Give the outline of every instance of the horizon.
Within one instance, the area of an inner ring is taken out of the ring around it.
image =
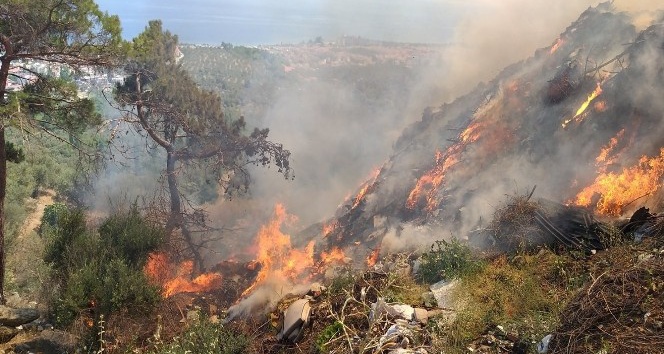
[[[380,41],[406,43],[448,44],[453,40],[454,30],[460,20],[468,11],[478,8],[477,2],[467,2],[456,0],[393,0],[388,7],[381,0],[362,0],[354,3],[349,0],[325,1],[285,0],[277,4],[261,0],[196,0],[185,5],[173,0],[139,0],[128,4],[112,0],[97,0],[100,9],[120,18],[124,39],[131,39],[144,30],[150,20],[161,20],[164,28],[177,35],[181,43],[208,45],[218,45],[223,42],[240,45],[268,45],[305,42],[320,36],[326,41],[344,36],[355,36]]]

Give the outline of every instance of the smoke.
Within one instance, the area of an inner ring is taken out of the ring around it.
[[[476,0],[468,2],[470,5],[455,29],[452,41],[453,45],[444,52],[445,61],[441,67],[429,69],[426,77],[436,81],[423,81],[423,86],[433,88],[437,94],[436,101],[429,104],[442,104],[468,92],[480,82],[489,80],[508,65],[527,58],[533,54],[536,49],[551,45],[562,31],[578,17],[580,13],[591,5],[596,4],[597,0],[535,1],[529,0],[509,0],[503,1]]]
[[[265,313],[274,309],[280,299],[288,295],[300,296],[304,294],[309,290],[310,286],[303,284],[293,284],[281,278],[277,279],[268,279],[247,297],[240,302],[232,306],[228,310],[228,315],[224,321],[231,321],[238,317],[249,317]]]

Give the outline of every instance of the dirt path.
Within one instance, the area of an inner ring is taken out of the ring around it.
[[[41,192],[36,200],[30,202],[31,204],[34,203],[34,209],[27,217],[18,235],[18,239],[22,239],[31,232],[37,229],[39,226],[46,206],[54,203],[55,191],[48,189]]]

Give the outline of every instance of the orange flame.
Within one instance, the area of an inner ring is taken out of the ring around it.
[[[346,257],[343,251],[339,247],[335,247],[328,252],[323,251],[320,255],[321,261],[321,266],[324,266],[332,264],[346,263]]]
[[[566,129],[567,125],[573,121],[579,122],[581,119],[579,118],[586,110],[592,101],[599,96],[603,92],[599,82],[598,82],[596,87],[594,91],[587,97],[587,99],[580,107],[572,118],[566,120],[562,123],[562,127]]]
[[[596,163],[600,168],[600,172],[605,172],[606,166],[612,164],[617,160],[617,156],[610,156],[624,135],[625,129],[623,128],[617,133],[615,137],[611,138],[609,142],[606,146],[601,149],[600,153],[596,159]]]
[[[326,237],[336,230],[338,226],[338,220],[337,222],[336,220],[331,222],[323,224],[322,229],[322,233],[323,237]]]
[[[369,267],[373,267],[377,262],[379,258],[380,250],[380,248],[377,248],[373,250],[372,251],[366,259],[366,262]]]
[[[437,151],[435,158],[435,166],[430,170],[419,178],[415,186],[411,191],[406,202],[406,207],[413,210],[422,196],[424,196],[427,204],[425,209],[429,211],[435,210],[439,201],[437,197],[439,188],[445,180],[446,175],[450,168],[460,162],[460,155],[467,144],[474,142],[479,139],[483,126],[480,122],[474,121],[459,135],[459,141],[448,148],[445,153]]]
[[[646,156],[641,157],[637,165],[632,167],[623,169],[620,174],[610,172],[600,174],[595,180],[593,184],[583,189],[576,197],[574,204],[582,206],[590,206],[593,202],[594,197],[599,195],[599,199],[595,206],[598,212],[605,215],[618,216],[622,214],[625,207],[634,201],[640,198],[654,193],[660,188],[662,176],[664,175],[664,148],[662,148],[658,157],[649,158]]]
[[[163,297],[169,297],[178,293],[187,292],[194,292],[209,291],[220,287],[222,282],[222,276],[218,273],[208,273],[202,274],[192,279],[193,269],[193,261],[183,261],[180,265],[176,266],[170,263],[167,255],[163,253],[152,253],[149,257],[144,270],[148,277],[161,286],[163,290]]]
[[[369,190],[374,184],[379,176],[380,170],[379,168],[376,168],[372,173],[370,178],[366,181],[355,198],[353,204],[352,209],[355,209],[360,203],[362,201]]]
[[[341,249],[335,247],[328,252],[323,251],[320,255],[320,261],[317,265],[314,260],[314,249],[315,241],[310,241],[304,249],[294,249],[291,244],[290,236],[280,230],[285,223],[294,221],[294,217],[288,214],[282,204],[276,204],[273,218],[265,225],[261,227],[257,235],[256,244],[257,253],[256,260],[262,266],[253,284],[244,291],[242,297],[247,296],[268,279],[274,279],[280,281],[300,282],[310,280],[313,276],[322,272],[327,266],[346,262],[346,257]],[[331,224],[336,226],[336,222]]]
[[[550,50],[550,54],[552,54],[558,50],[559,48],[564,42],[562,38],[558,38],[554,44],[552,46]]]

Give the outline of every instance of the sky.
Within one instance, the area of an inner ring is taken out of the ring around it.
[[[344,35],[359,36],[371,39],[402,42],[429,43],[447,43],[452,40],[454,28],[461,17],[473,8],[472,1],[454,0],[241,0],[96,0],[102,10],[120,17],[123,28],[123,36],[127,39],[133,38],[145,28],[149,20],[161,19],[165,28],[178,35],[181,43],[210,44],[228,43],[246,45],[297,43],[321,36],[325,40],[332,40]]]

